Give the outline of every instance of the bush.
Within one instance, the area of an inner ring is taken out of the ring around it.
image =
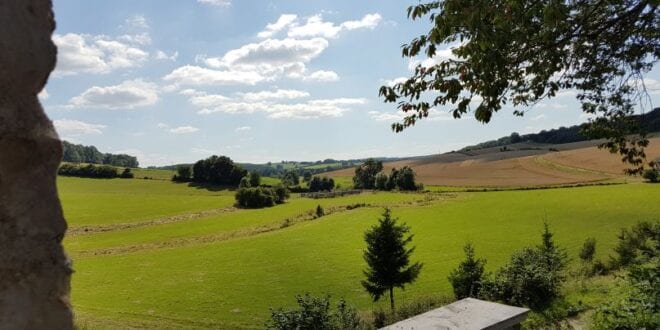
[[[134,178],[134,174],[132,173],[130,168],[125,168],[120,176],[120,178]]]
[[[331,191],[334,189],[335,185],[334,179],[326,177],[325,176],[321,178],[317,176],[315,176],[310,180],[309,185],[309,192],[327,191]]]
[[[178,166],[177,169],[177,174],[173,175],[172,180],[172,181],[179,182],[187,182],[191,181],[192,177],[192,170],[190,166],[184,166]]]
[[[649,182],[654,183],[660,182],[660,171],[652,168],[644,171],[642,175],[645,180]]]
[[[318,204],[315,213],[315,218],[319,218],[325,215],[324,209],[319,205]]]
[[[660,245],[660,222],[651,223],[649,222],[639,222],[630,229],[622,229],[618,237],[618,244],[614,249],[616,256],[611,258],[611,264],[613,269],[643,263],[657,256],[657,246]]]
[[[58,175],[92,178],[116,178],[119,176],[116,168],[108,165],[104,165],[96,166],[91,164],[85,165],[62,164],[58,170]]]
[[[561,286],[565,278],[564,272],[567,262],[567,257],[564,251],[555,246],[548,225],[544,223],[544,231],[542,235],[542,244],[534,248],[526,248],[513,254],[509,262],[498,271],[493,279],[485,280],[482,288],[483,296],[490,299],[499,300],[512,305],[527,306],[535,310],[540,310],[549,305],[560,293]]]
[[[657,257],[652,260],[642,265],[633,266],[627,276],[627,279],[631,287],[624,299],[611,302],[597,310],[594,316],[594,328],[599,329],[660,329],[660,289],[660,263]]]
[[[307,293],[304,295],[297,295],[296,297],[298,308],[289,310],[277,309],[271,309],[271,319],[265,325],[266,329],[316,329],[320,330],[331,329],[343,330],[360,329],[360,319],[355,309],[347,305],[344,300],[340,300],[333,312],[329,296],[321,297],[314,297]]]
[[[587,239],[586,239],[579,253],[580,258],[583,262],[588,263],[592,262],[595,254],[596,248],[596,240],[593,238],[589,238]]]
[[[462,299],[468,297],[478,297],[480,293],[483,279],[485,259],[474,259],[474,250],[471,244],[467,243],[464,248],[466,259],[459,264],[458,268],[451,272],[448,278],[453,288],[456,299]]]
[[[247,208],[257,208],[270,207],[276,204],[282,204],[290,196],[286,188],[280,186],[275,188],[255,187],[250,187],[238,189],[235,196],[238,207]]]

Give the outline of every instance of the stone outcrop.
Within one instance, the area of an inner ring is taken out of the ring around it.
[[[62,147],[51,121],[47,118],[37,98],[55,65],[56,48],[51,39],[55,25],[51,0],[1,0],[0,5],[0,138],[0,329],[72,329],[72,314],[69,302],[69,289],[72,270],[61,244],[66,228],[56,188],[56,170],[61,159]]]

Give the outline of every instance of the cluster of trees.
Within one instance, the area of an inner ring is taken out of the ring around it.
[[[58,175],[92,178],[133,178],[134,176],[129,167],[124,169],[120,175],[115,167],[108,165],[95,165],[91,164],[81,165],[65,163],[58,168]]]
[[[136,157],[124,154],[101,153],[96,147],[73,144],[63,140],[63,162],[79,163],[102,164],[122,167],[137,168],[139,164]]]
[[[289,190],[282,186],[275,187],[253,187],[239,188],[235,194],[236,204],[238,207],[245,208],[257,208],[270,207],[275,205],[284,203],[289,197]]]
[[[215,155],[206,159],[200,160],[195,163],[192,168],[192,181],[199,183],[206,183],[219,185],[238,186],[242,178],[247,175],[247,171],[233,162],[229,157],[223,156],[215,156]]]
[[[298,308],[286,310],[282,309],[271,309],[271,318],[266,324],[266,329],[304,329],[351,330],[364,329],[361,325],[361,320],[357,311],[354,307],[350,306],[341,298],[333,310],[329,296],[319,297],[312,296],[308,293],[305,294],[296,296]]]
[[[398,170],[393,168],[388,176],[385,172],[378,173],[375,178],[375,189],[382,190],[388,190],[386,191],[397,189],[403,191],[411,191],[423,189],[422,185],[415,182],[416,175],[413,169],[407,166],[405,166]]]
[[[383,166],[382,161],[376,160],[370,158],[362,164],[358,165],[355,169],[355,174],[353,180],[354,188],[359,189],[375,189],[375,179],[377,174],[383,170]]]
[[[252,171],[247,175],[242,178],[239,184],[239,188],[259,187],[261,184],[261,177],[259,173],[255,171]]]
[[[335,184],[334,179],[326,177],[326,176],[321,177],[317,176],[315,176],[309,180],[309,192],[330,191],[334,190]]]
[[[410,191],[422,189],[421,183],[418,185],[415,181],[416,174],[412,168],[405,166],[397,171],[396,167],[392,169],[389,175],[383,171],[383,167],[382,162],[373,159],[369,159],[355,168],[355,174],[353,178],[354,188],[359,189],[368,189],[389,190],[398,189],[404,191]]]

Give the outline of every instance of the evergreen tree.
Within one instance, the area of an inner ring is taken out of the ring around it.
[[[475,259],[474,249],[470,243],[467,243],[464,248],[466,259],[460,263],[458,267],[450,273],[448,278],[453,288],[456,299],[462,299],[468,297],[478,297],[481,289],[484,272],[484,268],[485,260],[481,259]]]
[[[418,276],[422,267],[421,263],[410,264],[410,257],[414,250],[414,247],[407,249],[406,245],[412,241],[413,235],[405,237],[409,232],[410,228],[404,224],[399,225],[396,218],[392,218],[390,209],[386,208],[378,224],[374,226],[365,233],[365,240],[367,244],[367,249],[364,253],[364,258],[368,265],[368,269],[363,272],[368,279],[362,281],[362,285],[372,297],[376,302],[389,290],[391,308],[394,312],[394,300],[393,289],[397,287],[403,289],[405,285],[414,282]]]

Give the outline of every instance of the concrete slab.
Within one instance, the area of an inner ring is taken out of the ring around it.
[[[432,329],[443,330],[466,329],[470,330],[485,329],[493,330],[514,329],[518,328],[520,323],[526,319],[529,309],[505,305],[472,298],[466,298],[461,300],[385,327],[382,329],[393,330]]]

